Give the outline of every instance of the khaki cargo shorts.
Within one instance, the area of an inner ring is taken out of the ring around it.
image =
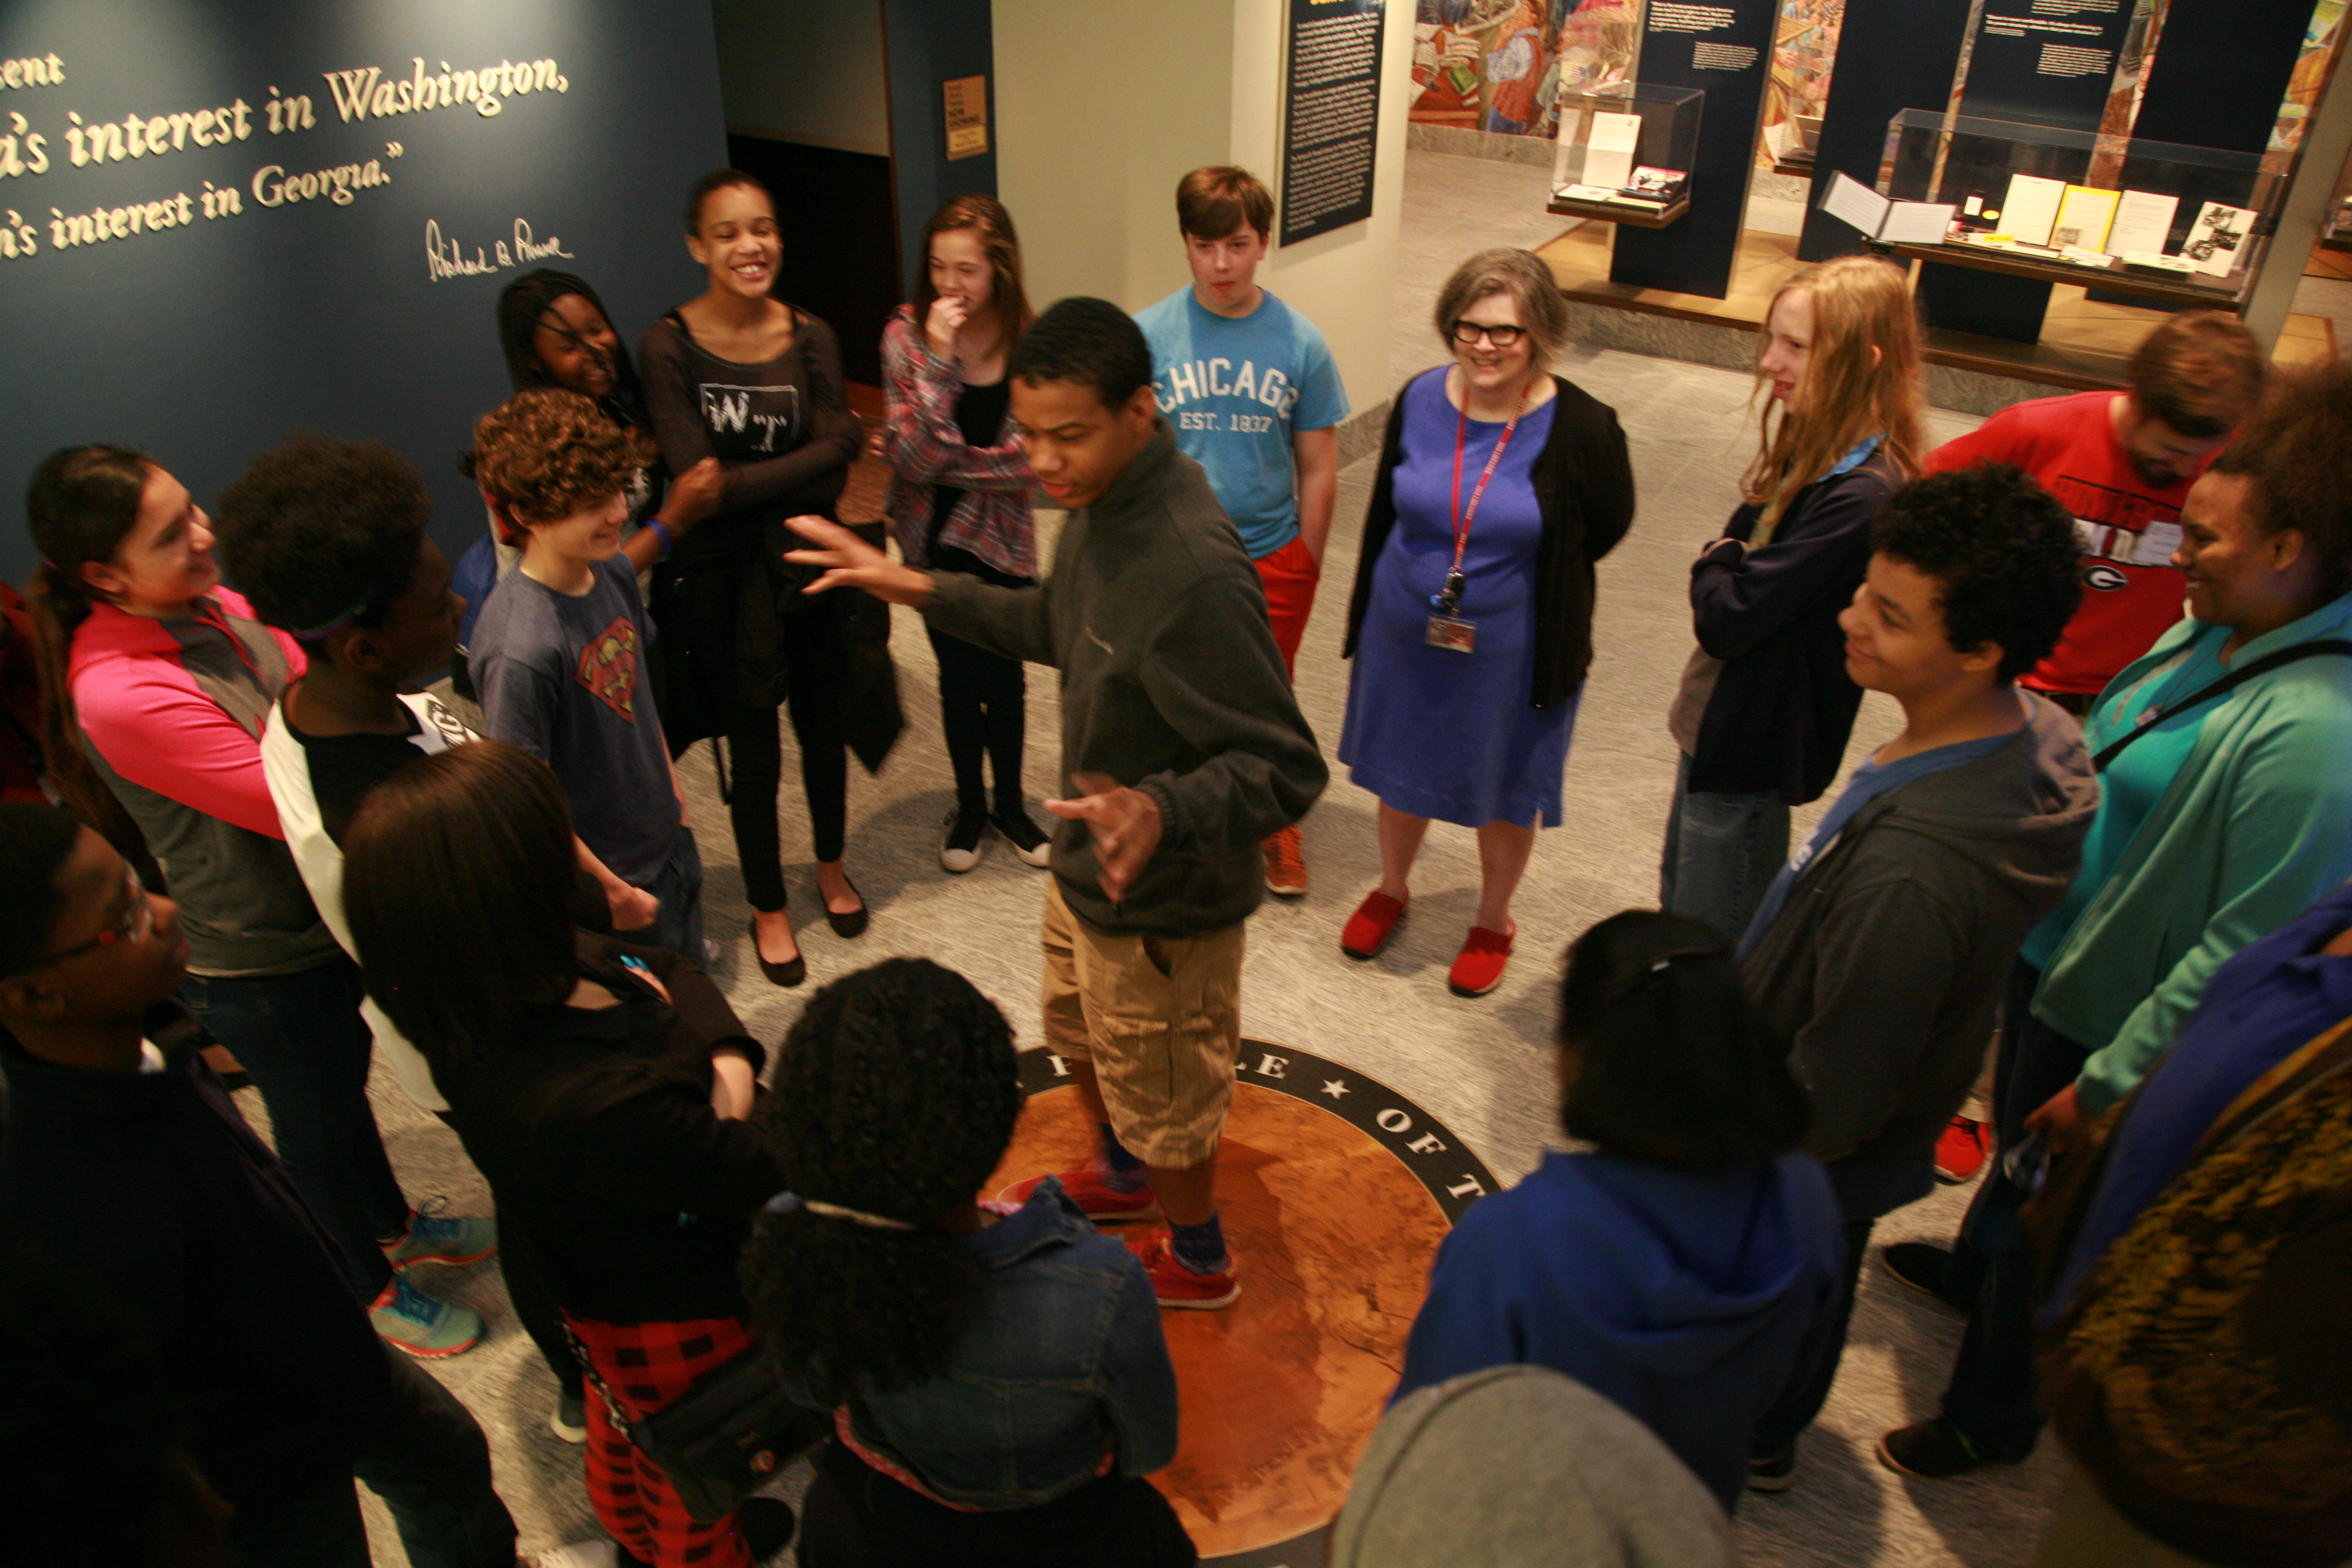
[[[1215,1152],[1232,1098],[1239,1041],[1238,992],[1244,945],[1243,922],[1196,936],[1105,935],[1090,931],[1069,911],[1055,879],[1048,877],[1043,923],[1044,973],[1042,1005],[1046,1047],[1066,1058],[1092,1062],[1114,1132],[1129,1151],[1151,1166],[1178,1169],[1200,1163]]]

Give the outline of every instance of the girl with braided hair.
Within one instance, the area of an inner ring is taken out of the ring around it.
[[[834,1416],[838,1439],[819,1457],[799,1552],[803,1568],[875,1568],[952,1562],[968,1568],[1174,1568],[1196,1558],[1168,1502],[1143,1477],[1175,1457],[1177,1389],[1150,1283],[1140,1264],[1118,1239],[1102,1235],[1049,1176],[1020,1206],[972,1201],[1005,1153],[1022,1102],[1011,1032],[1000,1011],[961,976],[922,959],[891,959],[825,987],[814,997],[781,1047],[767,1128],[786,1189],[758,1219],[742,1263],[752,1321],[794,1399]]]
[[[691,527],[717,509],[725,478],[715,458],[672,476],[646,420],[643,388],[634,364],[601,299],[584,278],[552,268],[538,268],[516,278],[500,291],[497,307],[497,333],[513,392],[542,387],[575,392],[591,399],[616,427],[626,433],[639,462],[626,493],[630,525],[622,552],[644,578]],[[520,560],[520,540],[508,538],[493,515],[487,536],[467,551],[455,569],[455,586],[468,606],[459,629],[460,647],[470,645],[474,622],[492,586],[511,572]]]

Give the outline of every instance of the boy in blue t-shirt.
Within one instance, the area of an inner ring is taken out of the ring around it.
[[[704,961],[700,896],[702,870],[646,671],[646,619],[632,564],[619,554],[628,482],[636,463],[627,437],[580,394],[540,387],[517,394],[477,426],[472,471],[502,529],[524,536],[521,564],[493,590],[477,624],[469,655],[488,733],[548,761],[566,792],[578,837],[604,870],[658,900],[653,922],[629,939]]]
[[[1327,342],[1312,323],[1254,281],[1268,248],[1275,205],[1265,185],[1240,167],[1197,168],[1179,183],[1176,205],[1194,282],[1137,314],[1153,357],[1154,390],[1181,451],[1201,463],[1259,574],[1276,644],[1291,671],[1312,606],[1336,500],[1339,464],[1336,426],[1349,413],[1347,397]],[[1298,827],[1293,824],[1265,843],[1267,886],[1276,894],[1296,898],[1307,888]]]

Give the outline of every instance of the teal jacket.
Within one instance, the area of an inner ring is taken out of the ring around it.
[[[2032,1008],[2038,1019],[2092,1050],[2076,1085],[2084,1108],[2100,1113],[2126,1095],[2170,1046],[2217,968],[2241,948],[2274,930],[2352,876],[2352,658],[2326,654],[2298,661],[2248,681],[2210,706],[2189,759],[2126,847],[2112,876],[2050,957]],[[2231,635],[2226,628],[2185,617],[2111,683],[2085,725],[2085,742],[2095,753],[2141,717],[2123,710],[2120,696],[2161,665]],[[2232,665],[2302,642],[2352,637],[2352,594],[2238,649]]]

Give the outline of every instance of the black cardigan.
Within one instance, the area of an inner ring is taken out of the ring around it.
[[[1793,499],[1766,546],[1750,552],[1743,543],[1719,543],[1694,563],[1690,592],[1696,637],[1704,650],[1725,662],[1699,725],[1687,788],[1706,794],[1777,794],[1792,805],[1817,799],[1836,775],[1861,700],[1861,690],[1845,672],[1840,615],[1853,598],[1868,567],[1871,519],[1901,478],[1882,452],[1854,469],[1809,485]],[[1760,509],[1742,505],[1726,528],[1726,540],[1745,542],[1752,532]]]
[[[1543,528],[1538,550],[1534,670],[1529,706],[1546,709],[1578,692],[1592,658],[1591,629],[1595,599],[1594,564],[1622,540],[1633,520],[1636,495],[1626,444],[1613,410],[1563,378],[1553,376],[1557,394],[1549,434],[1531,469]],[[1393,472],[1398,462],[1405,397],[1401,388],[1391,405],[1361,539],[1342,656],[1353,656],[1371,594],[1374,571],[1394,522]]]
[[[667,951],[629,945],[579,931],[580,973],[622,999],[603,1011],[547,1005],[527,1010],[516,1039],[492,1055],[435,1067],[436,1081],[451,1105],[447,1119],[490,1186],[503,1223],[524,1233],[555,1303],[571,1315],[600,1321],[671,1321],[739,1316],[744,1309],[734,1264],[753,1213],[782,1185],[757,1121],[720,1120],[710,1108],[712,1047],[729,1043],[745,1051],[756,1071],[764,1058],[713,984],[695,964]],[[625,956],[643,962],[669,990],[667,1005],[620,962]]]

